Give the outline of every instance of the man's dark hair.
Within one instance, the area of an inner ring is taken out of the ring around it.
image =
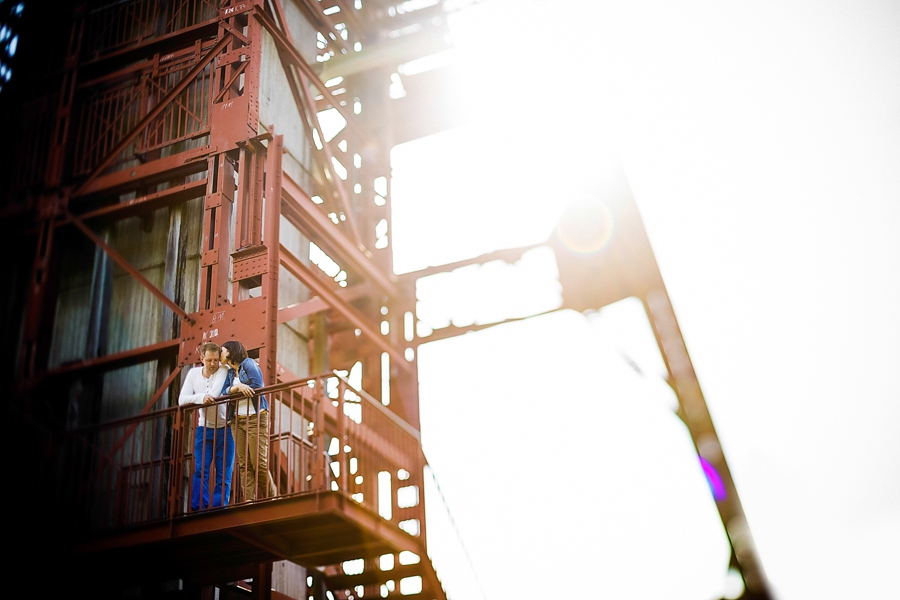
[[[235,364],[241,364],[248,356],[247,352],[242,343],[236,340],[228,340],[222,344],[222,349],[228,349],[229,361]]]

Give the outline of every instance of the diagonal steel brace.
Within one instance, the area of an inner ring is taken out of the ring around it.
[[[64,212],[67,220],[71,222],[105,252],[111,258],[147,289],[156,296],[179,317],[191,325],[195,325],[195,320],[186,313],[183,308],[169,298],[116,251],[99,237],[78,218],[65,207]]]
[[[232,35],[225,35],[210,49],[179,83],[162,98],[129,133],[125,135],[117,145],[110,150],[106,156],[80,185],[72,195],[79,196],[128,145],[155,118],[192,82],[232,39]]]

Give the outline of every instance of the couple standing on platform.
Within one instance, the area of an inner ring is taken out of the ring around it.
[[[228,340],[220,347],[212,342],[204,343],[200,349],[202,365],[191,369],[186,378],[179,397],[179,405],[194,404],[213,405],[216,397],[236,393],[244,395],[242,399],[201,409],[194,441],[194,454],[195,468],[191,488],[191,509],[195,510],[228,505],[229,501],[235,456],[237,456],[241,485],[245,500],[269,497],[276,495],[274,482],[268,471],[269,417],[268,403],[264,395],[255,395],[255,390],[263,387],[262,374],[255,360],[249,358],[243,345],[235,340]],[[216,478],[211,505],[209,495],[210,468],[215,457]]]

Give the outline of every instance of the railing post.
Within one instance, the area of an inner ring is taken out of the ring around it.
[[[346,385],[341,379],[338,379],[338,408],[336,419],[337,419],[339,439],[339,455],[340,475],[339,488],[345,495],[349,493],[349,454],[347,447],[349,442],[347,429],[348,423],[348,418],[345,411],[344,400]]]
[[[316,442],[315,446],[316,458],[315,462],[318,466],[316,477],[317,481],[316,489],[319,491],[327,491],[327,472],[328,466],[327,449],[325,445],[325,411],[324,404],[327,399],[327,392],[324,379],[320,377],[315,380],[315,385],[313,414],[315,415],[314,430]]]
[[[172,450],[170,459],[172,462],[171,475],[169,485],[167,514],[169,518],[173,518],[179,514],[180,501],[181,497],[181,490],[183,486],[183,474],[184,452],[183,438],[184,408],[179,408],[175,413],[172,430],[171,445]]]
[[[424,529],[424,458],[418,446],[418,432],[363,391],[357,390],[344,377],[329,375],[281,383],[259,390],[272,396],[272,439],[278,452],[270,453],[272,470],[289,482],[280,495],[339,490],[376,510],[378,506],[378,472],[389,471],[395,478],[400,468],[411,472],[406,485],[415,485],[419,491],[419,503],[400,509],[395,492],[390,495],[393,519],[418,518],[421,533]],[[83,440],[84,451],[66,450],[65,443],[59,446],[66,464],[59,471],[82,483],[69,492],[79,509],[79,524],[91,528],[137,524],[180,517],[189,512],[195,461],[203,461],[202,446],[194,456],[195,419],[205,404],[169,408],[71,432],[68,436]],[[296,433],[302,438],[297,449],[289,443],[295,428],[292,419],[300,419],[309,429]],[[212,468],[202,468],[215,499],[215,482],[223,475],[216,461],[216,479],[211,478]],[[238,482],[231,491],[231,500],[239,497],[240,471],[232,478]],[[339,455],[329,455],[329,442],[337,443]],[[328,474],[334,461],[340,466],[337,477]],[[330,383],[336,383],[336,398],[330,397]],[[237,400],[218,400],[226,406]],[[219,438],[204,442],[215,446]],[[62,478],[61,487],[69,482]]]

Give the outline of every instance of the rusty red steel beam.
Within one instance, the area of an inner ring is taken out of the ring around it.
[[[328,34],[335,34],[335,40],[326,39],[326,43],[330,43],[334,42],[339,48],[345,51],[351,51],[347,43],[341,38],[339,30],[336,29],[334,20],[329,15],[325,15],[323,9],[324,5],[314,0],[300,0],[296,5],[317,32],[322,33],[324,38]],[[273,4],[277,19],[283,24],[287,23],[286,22],[280,0],[274,0]],[[350,16],[355,25],[358,22],[355,17],[351,12]],[[288,28],[284,27],[285,32],[290,36]]]
[[[733,558],[737,561],[749,591],[762,592],[765,588],[765,575],[749,530],[733,526],[736,521],[746,522],[746,517],[730,469],[726,460],[706,402],[691,360],[670,299],[664,286],[651,291],[641,298],[661,354],[669,373],[671,386],[677,397],[681,410],[679,414],[694,442],[698,455],[711,464],[718,474],[726,491],[725,497],[716,501],[716,507],[732,548]]]
[[[342,208],[340,192],[333,194],[328,192],[333,189],[330,178],[326,176],[326,168],[318,169],[314,168],[308,173],[312,183],[312,189],[316,190],[316,194],[321,198],[322,202],[320,209],[323,213],[334,212],[336,208]],[[306,120],[304,130],[310,147],[315,149],[314,159],[319,162],[322,151],[317,148],[315,137],[312,132],[321,130],[317,120],[314,122],[305,115],[308,111],[304,109],[304,101],[298,95],[295,99],[302,117]],[[295,93],[295,86],[291,85],[291,91]],[[328,175],[332,169],[328,169]],[[337,194],[338,198],[334,199]]]
[[[148,59],[133,62],[117,70],[107,71],[93,78],[80,81],[78,85],[79,90],[96,89],[108,83],[118,81],[138,78],[142,72],[146,71],[154,66],[160,66],[176,64],[187,59],[193,58],[198,53],[194,44],[187,47],[168,53],[162,59],[162,65],[159,59]]]
[[[496,322],[481,324],[474,324],[466,326],[456,326],[452,325],[440,328],[433,329],[433,333],[426,336],[417,336],[415,340],[411,343],[417,346],[423,344],[459,336],[471,332],[479,331],[500,325],[526,320],[552,313],[565,308],[561,306],[558,308],[549,310],[522,317],[511,318]]]
[[[324,578],[332,590],[336,589],[340,590],[351,589],[358,585],[384,584],[386,580],[392,579],[396,581],[420,574],[421,563],[405,565],[395,563],[391,571],[372,570],[370,569],[355,575],[345,575],[341,569],[334,569],[331,574],[325,574]]]
[[[163,393],[171,384],[182,369],[180,366],[176,366],[167,378],[154,394],[148,402],[138,414],[141,415],[147,414],[152,406],[156,403]],[[136,421],[125,430],[120,438],[114,442],[110,450],[103,455],[103,459],[112,462],[115,454],[127,441],[138,427],[140,422]]]
[[[339,49],[345,51],[351,50],[347,42],[341,37],[340,32],[336,27],[336,24],[330,15],[325,14],[323,10],[324,5],[316,0],[300,0],[316,18],[319,22],[321,28],[319,31],[326,39],[326,43],[330,45],[333,44]],[[333,40],[330,35],[334,36]]]
[[[303,15],[316,32],[325,27],[325,26],[320,19],[320,13],[309,8],[304,1],[296,2],[296,7]],[[275,0],[277,13],[277,16],[282,23],[285,23],[283,10],[280,4],[279,0]]]
[[[250,37],[246,36],[240,31],[228,23],[228,19],[231,19],[239,13],[235,13],[225,16],[219,16],[219,26],[236,37],[238,40],[246,46],[251,43]],[[238,12],[241,12],[240,6]]]
[[[139,417],[147,414],[150,408],[159,398],[174,380],[177,375],[182,371],[180,366],[173,370],[148,403],[137,416],[131,417],[121,420],[122,424],[127,424],[125,431],[113,444],[110,450],[106,450],[98,447],[92,444],[92,447],[97,451],[101,464],[113,464],[115,460],[115,455],[124,445],[141,423]],[[82,483],[81,489],[91,486],[92,477]],[[181,412],[179,411],[175,415],[180,418]],[[108,423],[105,426],[115,426]],[[170,407],[171,410],[176,407]]]
[[[48,272],[55,241],[55,229],[53,222],[57,205],[55,201],[51,203],[45,196],[41,201],[39,208],[48,212],[38,221],[37,244],[29,281],[28,298],[24,311],[20,347],[20,358],[17,373],[22,378],[33,376],[36,366],[36,357],[40,325],[42,319],[43,299],[48,283],[47,271]]]
[[[336,193],[338,197],[338,202],[349,221],[350,226],[358,245],[362,243],[361,237],[356,223],[356,219],[352,212],[347,194],[341,181],[337,176],[333,164],[333,156],[329,143],[325,141],[323,131],[311,99],[307,90],[307,80],[302,74],[296,73],[301,85],[297,85],[295,77],[288,77],[289,85],[297,107],[298,111],[305,121],[304,131],[310,146],[316,150],[316,158],[321,166],[321,174],[325,177],[318,177],[319,172],[313,173],[313,177],[317,184]],[[294,75],[291,64],[284,60],[283,52],[279,52],[283,67],[289,74]],[[313,130],[319,133],[322,149],[318,149],[312,134]],[[326,155],[324,161],[320,157],[321,153]]]
[[[241,74],[243,74],[250,61],[244,61],[236,68],[226,83],[222,86],[222,90],[215,97],[213,100],[213,104],[217,103],[230,91],[231,87]]]
[[[313,296],[310,299],[284,307],[278,309],[278,323],[281,324],[297,318],[314,314],[329,309],[328,304],[318,296]],[[346,302],[368,295],[371,290],[371,286],[364,284],[358,284],[347,288],[343,288],[336,293]]]
[[[97,358],[67,364],[62,367],[45,372],[43,377],[53,377],[93,368],[128,366],[142,362],[146,362],[171,350],[177,351],[180,345],[180,339],[173,339],[126,351]]]
[[[157,390],[148,402],[142,409],[139,414],[143,414],[147,413],[162,395],[162,394],[171,384],[177,376],[182,370],[181,366],[176,365],[176,366],[160,387]]]
[[[421,433],[414,427],[402,419],[396,414],[387,408],[370,394],[364,390],[355,388],[345,376],[335,371],[333,375],[337,378],[348,388],[354,393],[359,395],[367,400],[376,410],[393,423],[401,428],[418,441],[420,441]]]
[[[300,78],[301,82],[300,91],[306,106],[307,113],[319,134],[321,138],[322,151],[325,155],[325,160],[322,166],[326,179],[337,192],[339,200],[347,219],[356,242],[361,245],[365,246],[359,227],[357,217],[350,203],[350,199],[343,183],[333,165],[335,158],[328,141],[324,140],[324,133],[318,118],[314,102],[308,91],[308,78],[301,73]]]
[[[289,83],[289,87],[294,98],[295,104],[301,117],[305,121],[303,131],[310,148],[316,148],[316,143],[312,132],[314,127],[304,109],[304,102],[300,93],[293,80],[295,76],[299,78],[299,73],[296,73],[292,68],[286,75],[288,75]],[[323,180],[323,174],[313,170],[309,174],[316,186],[323,188],[327,188],[327,182]]]
[[[371,327],[364,316],[359,313],[356,309],[346,302],[311,270],[282,245],[280,253],[281,263],[305,285],[322,299],[332,308],[353,324],[364,335],[380,349],[385,352],[389,353],[401,368],[408,372],[412,370],[403,353],[386,341],[380,333]]]
[[[289,549],[289,544],[283,542],[279,545],[270,538],[264,539],[245,532],[237,528],[233,528],[227,531],[227,534],[251,546],[253,546],[267,553],[272,554],[282,560],[290,560],[291,556]],[[247,592],[251,592],[250,598],[258,598],[260,595],[251,595],[254,591],[252,587]],[[257,578],[254,578],[253,585],[257,585]],[[267,600],[275,600],[274,594]],[[260,568],[259,563],[255,567]],[[285,597],[290,599],[289,595]]]
[[[74,198],[98,192],[110,192],[126,189],[133,188],[135,182],[145,180],[157,180],[174,177],[180,174],[190,174],[204,171],[205,163],[201,164],[211,153],[209,146],[205,146],[148,162],[98,177],[70,197]]]
[[[363,39],[369,37],[365,34],[366,30],[365,24],[357,16],[355,11],[346,0],[335,0],[334,4],[341,8],[341,12],[345,17],[343,20],[345,24],[356,30],[356,38]]]
[[[371,260],[371,252],[355,244],[335,228],[334,224],[318,207],[304,190],[285,173],[282,183],[282,214],[289,219],[297,218],[312,231],[314,241],[327,240],[333,245],[326,250],[335,250],[341,258],[349,261],[350,265],[367,279],[373,282],[386,294],[393,299],[398,297],[396,281],[375,266]]]
[[[432,267],[428,267],[420,270],[404,273],[398,276],[401,281],[414,281],[427,276],[443,273],[450,272],[463,267],[475,264],[482,264],[497,260],[501,260],[511,264],[519,260],[523,254],[531,250],[542,247],[547,247],[546,241],[534,244],[516,248],[502,249],[478,256]]]
[[[120,529],[112,532],[108,535],[84,540],[75,547],[75,551],[84,553],[108,550],[122,550],[134,545],[160,542],[216,532],[227,533],[237,527],[267,526],[280,521],[286,521],[315,513],[326,513],[341,514],[345,520],[380,537],[397,550],[410,550],[422,557],[423,561],[427,558],[422,541],[412,536],[374,512],[338,491],[323,490],[318,492],[280,498],[274,502],[255,502],[237,505],[227,510],[215,510],[206,512],[201,518],[173,520],[130,531]]]
[[[169,298],[114,249],[100,238],[77,217],[65,208],[65,217],[71,222],[98,246],[120,266],[159,299],[177,315],[189,324],[194,325],[196,321],[181,307]]]
[[[305,103],[301,92],[298,88],[295,78],[299,78],[299,75],[290,64],[286,64],[281,53],[279,51],[279,57],[282,61],[282,65],[285,69],[289,84],[289,88],[292,94],[296,106],[301,118],[305,121],[303,131],[310,148],[316,148],[316,143],[312,132],[316,125],[311,121],[307,112],[304,108]],[[313,171],[310,175],[316,185],[320,187],[327,187],[327,182],[324,181],[321,173]],[[289,41],[293,46],[293,41],[289,31],[284,31]],[[275,6],[277,10],[281,10],[280,4],[276,2]],[[284,21],[283,13],[279,12],[279,18]]]
[[[264,228],[263,236],[265,245],[269,248],[266,259],[268,264],[267,273],[263,276],[262,293],[268,296],[266,311],[266,345],[260,353],[265,375],[268,381],[274,381],[277,375],[276,360],[278,337],[278,318],[279,258],[274,251],[280,244],[280,226],[283,171],[282,167],[284,147],[282,135],[275,135],[274,126],[270,126],[268,131],[271,136],[266,152],[264,197],[270,199],[265,205]]]
[[[177,203],[186,199],[204,197],[208,179],[204,178],[178,186],[171,187],[163,191],[145,195],[130,200],[83,213],[78,217],[83,221],[101,217],[124,217],[148,205],[154,209],[159,207]]]
[[[83,194],[83,192],[102,172],[154,118],[158,116],[216,57],[231,39],[231,35],[225,35],[214,45],[182,79],[179,83],[168,92],[138,123],[131,131],[124,136],[121,140],[94,169],[72,194],[76,196]]]
[[[107,51],[102,49],[92,58],[88,58],[82,65],[92,66],[98,63],[126,55],[132,55],[139,52],[144,56],[160,50],[165,51],[165,48],[177,47],[180,41],[188,38],[192,40],[203,36],[203,29],[214,29],[217,23],[224,18],[220,15],[197,23],[191,26],[179,29],[163,35],[145,38],[141,40],[135,45],[129,45],[115,50]]]

